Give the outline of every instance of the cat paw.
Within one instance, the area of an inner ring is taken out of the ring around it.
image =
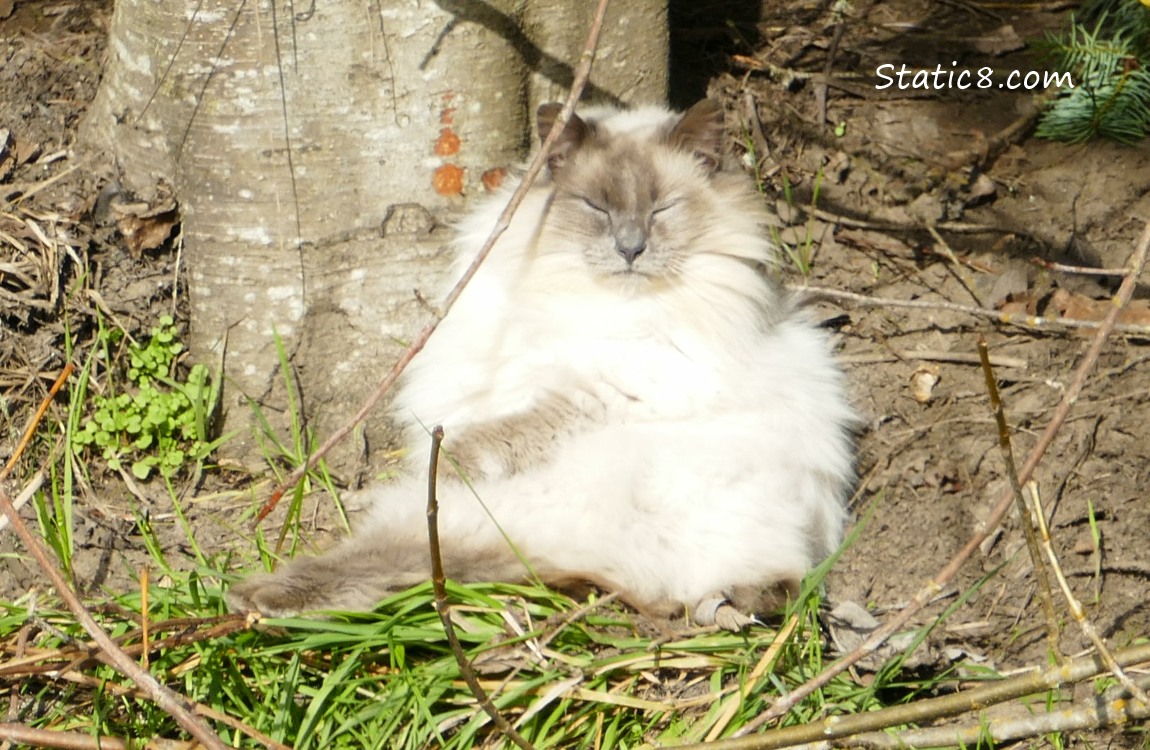
[[[225,594],[225,600],[232,611],[240,613],[257,612],[266,617],[292,617],[309,608],[307,604],[308,597],[288,580],[274,574],[257,574],[231,586]]]
[[[724,596],[707,597],[696,606],[693,615],[694,622],[701,626],[708,626],[715,625],[724,630],[731,632],[740,632],[757,621],[753,616],[749,616],[736,609]]]

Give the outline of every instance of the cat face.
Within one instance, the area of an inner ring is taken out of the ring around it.
[[[722,109],[705,99],[679,118],[627,130],[612,129],[611,124],[572,116],[550,155],[549,164],[555,190],[548,227],[566,253],[577,247],[586,266],[597,279],[632,287],[672,281],[680,275],[713,208],[709,183],[717,164],[722,135]],[[540,135],[546,137],[558,112],[558,105],[544,105],[539,112]]]

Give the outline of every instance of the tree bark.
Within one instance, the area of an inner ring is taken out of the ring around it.
[[[267,0],[191,0],[157,3],[152,0],[116,0],[103,83],[86,121],[83,142],[113,156],[123,189],[148,199],[166,182],[179,200],[191,311],[190,347],[199,360],[224,359],[228,427],[243,427],[250,419],[248,397],[263,405],[265,417],[281,413],[287,404],[275,338],[281,337],[315,427],[322,431],[346,419],[398,354],[403,341],[426,316],[412,289],[434,296],[445,261],[445,232],[433,229],[439,217],[459,209],[525,154],[536,104],[563,94],[584,38],[593,3],[498,0],[327,0],[304,7]],[[667,39],[665,0],[617,1],[592,78],[593,97],[621,102],[665,100]],[[232,449],[250,458],[250,430],[243,428]]]

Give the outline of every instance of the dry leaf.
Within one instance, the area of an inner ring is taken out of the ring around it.
[[[968,188],[967,204],[971,205],[984,200],[993,198],[996,193],[996,183],[989,177],[983,173],[978,176]]]
[[[13,149],[15,161],[17,166],[21,166],[30,162],[42,153],[42,144],[30,142],[17,137],[15,137]]]
[[[1059,288],[1052,294],[1047,311],[1056,313],[1060,317],[1073,320],[1098,322],[1105,319],[1113,304],[1109,298],[1095,299]],[[1150,301],[1142,299],[1130,301],[1119,315],[1118,322],[1124,324],[1150,326]]]
[[[116,203],[111,206],[111,214],[115,220],[117,228],[124,240],[128,250],[136,257],[140,257],[143,252],[157,249],[166,243],[180,219],[174,200],[169,198],[153,206],[143,203]]]

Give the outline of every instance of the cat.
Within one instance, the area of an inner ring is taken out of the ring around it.
[[[446,575],[461,581],[520,581],[535,575],[549,583],[585,582],[612,592],[642,612],[665,618],[684,613],[734,629],[796,592],[800,578],[838,546],[844,522],[844,500],[853,482],[851,431],[855,420],[826,337],[770,277],[776,253],[765,233],[764,203],[745,174],[722,169],[723,110],[709,99],[680,114],[661,108],[591,108],[572,116],[506,232],[406,375],[393,406],[412,458],[403,479],[367,490],[371,509],[355,535],[320,557],[298,559],[232,586],[226,597],[233,609],[282,616],[315,609],[369,609],[385,596],[430,578],[425,507],[430,426],[445,426],[444,451],[456,462],[441,461],[439,527]],[[511,185],[460,223],[456,278],[486,239]],[[560,109],[549,103],[537,111],[538,135],[546,138]]]

